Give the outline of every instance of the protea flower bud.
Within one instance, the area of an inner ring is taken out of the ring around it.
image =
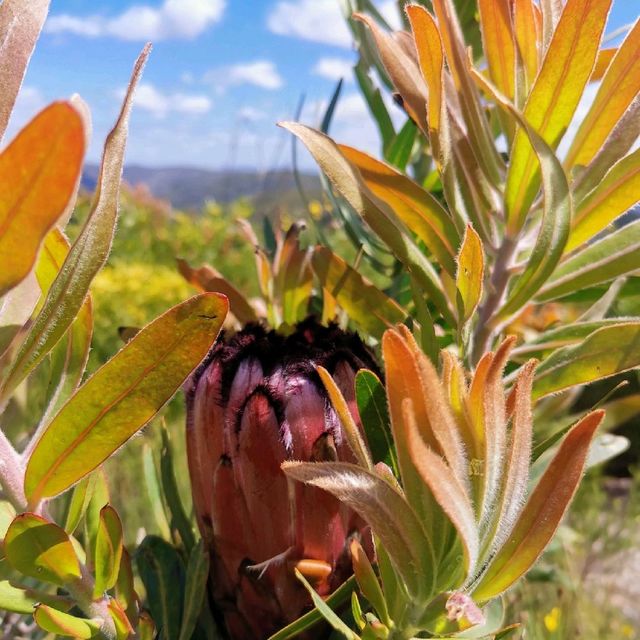
[[[351,574],[349,543],[354,536],[362,539],[365,548],[372,549],[364,521],[325,491],[288,481],[279,466],[287,460],[356,462],[314,367],[321,365],[328,369],[347,401],[355,420],[359,421],[355,404],[354,375],[362,367],[377,369],[372,356],[356,335],[345,333],[336,326],[325,328],[310,319],[298,325],[294,333],[286,337],[252,324],[229,339],[221,338],[207,361],[195,375],[188,397],[187,445],[195,509],[201,533],[211,548],[211,594],[233,640],[263,639],[302,614],[311,604],[306,591],[294,576],[294,566],[307,576],[321,594],[328,594]]]

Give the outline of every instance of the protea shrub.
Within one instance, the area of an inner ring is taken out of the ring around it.
[[[349,543],[356,539],[367,549],[371,549],[370,535],[362,518],[325,491],[289,481],[279,467],[287,460],[356,463],[337,413],[333,408],[316,367],[325,368],[345,398],[352,418],[359,423],[354,390],[355,373],[362,368],[376,369],[374,359],[357,335],[340,330],[336,325],[324,327],[312,320],[305,320],[287,337],[252,323],[231,337],[222,336],[207,360],[195,374],[188,395],[188,453],[195,508],[201,533],[211,552],[211,595],[230,635],[235,640],[265,638],[309,609],[312,601],[295,574],[297,568],[323,596],[337,588],[352,573]]]

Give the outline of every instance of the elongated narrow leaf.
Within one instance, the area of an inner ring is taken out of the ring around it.
[[[175,640],[179,637],[182,620],[182,598],[175,595],[184,593],[185,585],[185,569],[177,551],[171,544],[155,536],[147,536],[140,545],[136,553],[136,560],[139,573],[147,593],[147,605],[159,630],[159,639],[164,640]]]
[[[365,183],[374,194],[392,208],[394,212],[426,246],[440,264],[451,275],[455,275],[455,264],[454,260],[459,242],[459,235],[448,213],[433,196],[407,177],[385,164],[360,151],[344,145],[338,145],[339,149],[348,160],[357,167]]]
[[[84,302],[91,282],[106,260],[110,249],[118,213],[120,180],[123,166],[129,116],[135,87],[151,48],[146,47],[136,63],[131,81],[116,125],[107,138],[104,150],[102,164],[91,212],[81,232],[69,253],[62,269],[51,288],[44,305],[34,322],[28,335],[17,354],[11,370],[0,393],[0,398],[10,395],[20,381],[33,370],[64,334]]]
[[[111,360],[94,374],[62,408],[37,443],[28,463],[25,478],[25,488],[28,498],[33,502],[56,495],[68,488],[98,466],[156,414],[204,357],[218,334],[228,308],[227,299],[218,294],[202,294],[172,308],[142,330]]]
[[[570,293],[632,273],[640,268],[640,221],[636,221],[595,243],[587,246],[582,250],[560,264],[549,280],[536,297],[537,300],[545,301],[561,297]]]
[[[367,446],[357,425],[350,411],[347,403],[339,388],[330,373],[323,366],[318,366],[316,369],[328,395],[332,405],[338,416],[342,424],[345,435],[351,449],[358,463],[364,468],[372,470],[373,464]]]
[[[389,625],[390,619],[386,601],[375,572],[369,560],[360,543],[356,540],[352,540],[350,547],[351,554],[354,573],[359,587],[364,597],[369,601],[377,615],[384,624]]]
[[[355,391],[359,414],[371,453],[372,458],[374,463],[383,462],[393,470],[395,476],[399,478],[399,471],[390,426],[390,420],[387,405],[385,389],[377,375],[367,369],[360,369],[356,375],[355,382]]]
[[[0,272],[0,296],[23,280],[34,265],[39,248],[47,232],[63,213],[74,194],[85,151],[85,135],[83,118],[70,102],[55,102],[38,114],[0,155],[0,264],[4,265]]]
[[[608,377],[640,366],[640,323],[636,321],[604,327],[591,334],[580,344],[560,349],[553,353],[539,366],[533,388],[533,398],[536,399],[577,385],[584,384]]]
[[[539,51],[542,34],[538,33],[534,0],[515,0],[513,7],[514,34],[517,51],[524,67],[526,83],[525,88],[521,93],[528,94],[528,89],[532,86],[537,74],[540,56]],[[523,103],[519,100],[524,100],[524,96],[519,96],[518,107]]]
[[[407,229],[386,205],[377,199],[363,183],[357,171],[346,159],[331,139],[308,127],[295,123],[280,123],[282,127],[297,135],[307,147],[330,181],[347,201],[390,248],[396,257],[408,268],[446,320],[453,321],[453,315],[437,273],[412,239]]]
[[[613,166],[599,185],[584,199],[577,206],[570,236],[567,243],[566,251],[570,251],[587,241],[604,229],[619,216],[637,203],[640,198],[640,148]]]
[[[314,608],[296,620],[269,637],[268,640],[289,640],[297,637],[303,632],[320,622],[323,618],[318,609]],[[333,592],[329,597],[324,600],[327,606],[333,610],[339,608],[347,602],[356,588],[355,578],[352,576]]]
[[[101,620],[90,620],[77,617],[57,610],[44,604],[40,604],[36,607],[34,618],[39,627],[49,632],[59,636],[76,638],[82,640],[88,639],[98,636],[99,631],[101,624]]]
[[[226,279],[215,269],[209,265],[204,265],[198,268],[192,268],[184,259],[177,259],[178,269],[183,277],[191,284],[202,292],[218,292],[226,295],[229,300],[230,308],[230,313],[234,314],[240,323],[244,324],[258,321],[258,317],[255,310],[240,291],[230,282]]]
[[[520,577],[529,570],[553,536],[572,499],[581,477],[592,438],[604,415],[604,411],[596,411],[585,416],[566,436],[560,448],[525,505],[509,538],[490,563],[486,572],[472,594],[475,600],[482,602],[489,600],[507,589]]]
[[[130,556],[125,547],[122,553],[120,567],[118,573],[118,578],[115,587],[115,595],[117,600],[121,605],[132,624],[136,624],[138,617],[138,597],[135,590],[133,570]]]
[[[424,130],[426,129],[427,116],[426,112],[427,98],[427,92],[421,77],[416,61],[409,56],[400,43],[382,30],[375,21],[365,14],[355,14],[354,17],[362,21],[368,26],[372,33],[382,62],[395,88],[403,99],[404,107],[417,125]]]
[[[433,579],[433,562],[431,544],[415,514],[404,498],[395,488],[375,474],[355,465],[346,463],[309,463],[285,462],[282,466],[283,471],[290,477],[328,491],[357,512],[370,524],[375,535],[380,539],[392,561],[397,572],[402,578],[412,594],[422,594],[429,589]]]
[[[81,576],[80,564],[70,539],[63,529],[39,516],[32,513],[24,513],[16,517],[7,531],[4,540],[4,550],[7,559],[14,569],[29,577],[62,586],[69,582],[73,582]]]
[[[459,295],[458,302],[459,317],[462,325],[470,319],[478,305],[482,296],[484,273],[484,254],[481,239],[470,224],[468,225],[466,231],[457,260],[456,287]]]
[[[69,535],[73,535],[81,520],[85,514],[92,496],[95,483],[92,476],[87,476],[74,487],[70,502],[68,508],[64,528]]]
[[[190,640],[196,627],[205,595],[209,568],[209,557],[204,548],[204,544],[201,539],[191,550],[186,572],[182,623],[178,640]]]
[[[484,52],[487,60],[489,73],[494,84],[505,96],[511,100],[515,99],[515,58],[514,37],[511,24],[511,8],[509,0],[479,0],[480,20]]]
[[[95,576],[94,599],[99,599],[104,593],[115,586],[118,576],[123,550],[123,533],[121,521],[113,506],[107,505],[101,509],[95,546],[94,569]]]
[[[0,96],[0,141],[4,134],[29,61],[48,12],[50,0],[31,0],[27,3],[22,0],[4,0],[0,6],[0,59],[2,63],[0,67],[0,85],[2,89]]]
[[[607,70],[598,89],[597,95],[586,116],[582,121],[570,148],[565,161],[565,166],[588,165],[599,150],[613,129],[640,91],[640,20],[638,20],[618,50]]]
[[[324,600],[313,588],[305,578],[301,572],[295,569],[296,576],[302,583],[309,594],[313,603],[323,617],[335,631],[348,640],[359,640],[359,636],[354,632],[350,628],[327,604]]]
[[[531,127],[552,149],[556,148],[571,121],[594,66],[610,6],[612,0],[568,0],[549,46],[543,63],[524,109],[524,117]],[[515,137],[507,179],[505,198],[508,227],[513,233],[521,228],[539,187],[540,182],[538,162],[530,138],[521,129]]]
[[[509,293],[507,301],[499,312],[500,318],[506,318],[524,306],[547,280],[560,260],[567,242],[569,235],[573,206],[568,181],[561,164],[551,148],[524,118],[520,112],[516,109],[487,82],[483,80],[480,74],[475,75],[502,109],[505,109],[517,119],[521,127],[520,136],[525,132],[534,149],[540,165],[544,198],[543,216],[535,243],[524,270]]]
[[[322,286],[338,303],[347,313],[350,319],[357,324],[360,330],[379,339],[386,329],[405,320],[407,314],[396,302],[381,291],[340,258],[325,247],[317,246],[313,253],[312,260],[312,267]]]

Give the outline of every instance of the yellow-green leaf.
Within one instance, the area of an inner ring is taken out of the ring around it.
[[[425,245],[444,269],[451,275],[455,274],[455,257],[459,241],[459,235],[448,213],[432,195],[406,176],[391,167],[356,149],[343,145],[337,146],[348,160],[357,167],[365,183],[375,195],[390,206],[394,212]]]
[[[7,531],[4,541],[4,548],[7,559],[13,568],[26,576],[61,586],[78,579],[81,575],[80,565],[69,536],[63,529],[41,517],[32,513],[24,513],[16,517]]]
[[[467,322],[473,314],[482,296],[484,273],[484,254],[481,239],[472,226],[468,224],[458,257],[457,264],[456,285],[459,297],[458,302],[458,310],[461,323]]]
[[[538,368],[533,388],[533,398],[537,399],[572,387],[608,377],[640,366],[640,322],[627,322],[601,328],[590,335],[580,344],[559,349],[553,352]]]
[[[85,135],[83,117],[70,102],[55,102],[38,114],[18,135],[0,155],[0,266],[0,297],[25,278],[35,263],[38,251],[45,235],[63,213],[74,194],[85,151]]]
[[[597,153],[613,129],[640,91],[640,20],[638,20],[616,53],[603,78],[594,101],[582,122],[567,154],[564,166],[588,165]],[[630,146],[634,140],[629,140]]]
[[[533,0],[515,0],[513,8],[514,33],[516,46],[525,71],[526,89],[532,85],[537,75],[539,63],[541,43],[541,35],[536,17],[536,6]],[[518,107],[522,104],[519,98]],[[518,87],[519,94],[522,87]],[[522,95],[518,97],[523,99]]]
[[[99,598],[107,591],[115,586],[118,576],[123,550],[123,533],[121,521],[116,511],[109,504],[101,508],[95,547],[94,567],[95,581],[93,596],[95,600]]]
[[[607,226],[640,200],[640,148],[614,165],[606,175],[603,181],[584,199],[577,206],[571,231],[565,251],[570,251],[587,241]]]
[[[387,328],[403,321],[406,317],[406,313],[400,306],[327,248],[319,246],[314,249],[312,260],[312,267],[322,286],[338,303],[347,313],[350,319],[357,324],[361,330],[370,335],[379,338]]]
[[[486,572],[471,595],[476,601],[484,602],[498,595],[507,589],[531,567],[550,541],[570,503],[580,480],[592,438],[604,415],[604,411],[596,411],[587,415],[568,433],[556,454],[525,505],[520,516],[507,540],[491,561]]]
[[[90,378],[62,408],[38,441],[28,463],[25,478],[25,490],[31,503],[61,493],[98,466],[156,414],[205,356],[216,337],[228,310],[227,298],[219,294],[200,294],[174,307],[145,327],[113,358]]]
[[[48,632],[52,633],[65,637],[70,637],[82,640],[89,639],[97,636],[100,628],[100,621],[80,618],[57,610],[44,604],[41,604],[36,607],[34,618],[39,627]]]
[[[37,602],[35,598],[31,597],[25,589],[20,588],[13,586],[7,579],[0,581],[0,610],[24,614],[31,614]]]
[[[524,109],[524,118],[552,149],[556,148],[570,123],[592,71],[597,55],[602,34],[612,0],[568,0],[554,33],[541,68]],[[530,206],[537,194],[540,182],[538,162],[530,141],[524,131],[520,130],[515,137],[507,179],[505,194],[508,227],[513,234],[522,227]]]

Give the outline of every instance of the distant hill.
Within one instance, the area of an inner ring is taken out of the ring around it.
[[[208,199],[224,203],[243,197],[254,199],[258,203],[270,208],[281,198],[287,202],[297,196],[293,173],[284,169],[265,173],[243,170],[213,170],[179,167],[153,168],[131,165],[124,169],[124,180],[134,186],[141,183],[146,184],[154,196],[170,201],[176,208],[191,209],[199,209]],[[301,177],[305,192],[311,197],[317,197],[321,189],[319,177],[303,173]],[[95,165],[86,165],[83,175],[82,184],[87,190],[93,190],[96,184],[99,167]]]

